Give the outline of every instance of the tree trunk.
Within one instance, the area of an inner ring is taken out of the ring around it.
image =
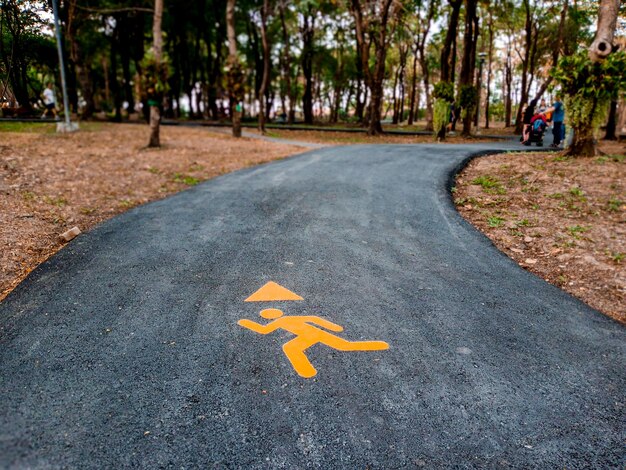
[[[445,39],[441,54],[441,81],[448,82],[454,82],[454,62],[456,54],[453,49],[456,39],[460,11],[463,1],[464,0],[449,0],[449,3],[451,10]]]
[[[505,127],[511,127],[512,111],[512,70],[511,57],[510,42],[507,49],[507,59],[505,69],[505,79],[504,81],[506,93],[505,94]]]
[[[489,129],[490,121],[490,109],[491,87],[492,72],[493,50],[493,37],[494,33],[493,24],[493,15],[490,8],[488,28],[489,34],[488,57],[487,84],[486,102],[485,109],[485,129]]]
[[[305,124],[313,124],[313,62],[313,57],[314,53],[313,49],[314,33],[314,21],[315,17],[312,13],[312,7],[309,5],[309,12],[304,15],[304,23],[301,31],[303,47],[302,52],[302,69],[305,80],[305,85],[303,97],[303,111]]]
[[[291,80],[291,62],[290,47],[289,32],[287,26],[285,14],[287,6],[287,0],[280,0],[279,5],[279,10],[282,29],[283,48],[283,52],[281,56],[282,62],[282,74],[287,97],[289,101],[289,112],[283,104],[283,110],[287,115],[287,122],[292,125],[295,115],[295,101],[293,94]]]
[[[617,140],[616,132],[617,122],[617,105],[618,105],[617,101],[611,101],[609,113],[608,120],[606,127],[606,132],[603,140]]]
[[[597,31],[594,40],[589,48],[589,57],[594,62],[598,62],[604,60],[609,54],[613,52],[614,46],[614,37],[616,29],[618,15],[620,7],[620,0],[600,0],[599,12],[598,16]]]
[[[72,44],[72,53],[74,60],[77,78],[79,82],[85,102],[82,112],[81,119],[90,119],[95,111],[95,104],[92,80],[90,74],[91,68],[89,64],[85,63],[80,46],[80,45],[74,36]]]
[[[120,48],[120,55],[122,67],[124,83],[124,93],[125,97],[128,102],[128,113],[135,113],[135,104],[131,82],[130,63],[130,51],[128,47],[130,40],[128,32],[129,25],[126,24],[126,19],[121,23],[120,38],[121,42],[125,46]]]
[[[408,125],[412,125],[414,121],[414,113],[416,97],[417,87],[417,57],[414,51],[413,63],[413,67],[412,72],[413,72],[411,80],[411,87],[409,107]]]
[[[476,15],[478,0],[466,0],[466,10],[464,40],[464,46],[461,73],[460,74],[460,83],[461,87],[473,86],[474,82],[473,74],[475,66],[476,37],[475,32],[477,32],[476,23],[478,19]],[[462,136],[469,137],[471,134],[472,118],[473,114],[471,109],[464,109],[463,126]]]
[[[361,60],[365,80],[370,90],[371,97],[368,112],[369,116],[368,135],[377,135],[382,133],[381,118],[383,99],[383,85],[385,70],[385,63],[388,46],[388,24],[392,0],[382,0],[376,13],[376,21],[372,18],[364,22],[363,13],[364,9],[359,0],[351,0],[351,11],[355,20],[357,47],[357,52]],[[369,67],[370,43],[374,44],[376,57],[373,73]],[[371,40],[366,42],[366,33]]]
[[[160,65],[162,61],[162,29],[161,29],[163,10],[163,0],[155,0],[153,22],[153,45],[154,57],[157,65]],[[148,147],[160,147],[160,110],[159,106],[154,104],[150,106],[150,138]]]
[[[261,133],[265,135],[265,119],[266,119],[264,102],[266,99],[266,92],[268,87],[270,71],[270,49],[267,32],[267,22],[269,14],[269,0],[263,0],[263,4],[261,8],[261,36],[263,55],[263,73],[261,85],[259,92],[259,109],[258,128]]]
[[[567,149],[566,154],[577,157],[586,157],[595,156],[599,154],[593,132],[583,128],[584,129],[575,129],[572,145]]]
[[[117,75],[117,56],[118,42],[117,33],[114,33],[111,39],[110,54],[111,67],[110,68],[110,76],[111,92],[113,96],[113,107],[115,112],[114,117],[114,122],[121,122],[122,118],[121,113],[122,100],[120,87]]]
[[[400,71],[399,66],[394,75],[394,80],[392,100],[393,105],[392,124],[396,125],[398,123],[399,115],[398,117],[399,109],[399,99],[397,95],[397,91],[399,79]]]
[[[525,33],[524,48],[524,56],[522,60],[522,71],[521,94],[516,115],[516,122],[515,133],[520,134],[523,128],[522,115],[523,109],[523,105],[528,104],[528,75],[533,37],[533,27],[530,0],[523,0],[523,2],[525,13],[525,25],[524,29]]]
[[[432,95],[430,91],[430,75],[427,66],[423,67],[423,76],[424,92],[426,100],[426,125],[425,130],[430,132],[434,130],[433,117],[433,104]]]
[[[235,0],[227,0],[226,13],[226,19],[229,55],[228,61],[229,73],[229,82],[228,86],[229,90],[230,110],[232,125],[232,136],[238,138],[242,136],[241,126],[241,102],[244,97],[240,95],[245,91],[241,81],[243,77],[237,54],[237,49],[235,23]]]

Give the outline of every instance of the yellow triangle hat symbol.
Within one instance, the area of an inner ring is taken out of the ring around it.
[[[272,281],[270,281],[246,299],[245,302],[279,301],[290,300],[288,301],[302,300],[304,299],[300,296],[282,286]]]

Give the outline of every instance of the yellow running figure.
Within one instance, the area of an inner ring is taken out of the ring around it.
[[[317,372],[304,353],[304,351],[315,344],[320,343],[341,351],[362,351],[385,350],[389,348],[388,343],[381,341],[348,341],[318,328],[314,324],[335,332],[343,332],[342,327],[317,316],[287,316],[279,309],[270,308],[261,311],[260,316],[266,319],[275,320],[264,326],[251,320],[243,319],[238,321],[239,325],[260,334],[268,334],[281,328],[293,334],[297,337],[283,345],[283,350],[287,357],[298,374],[303,377],[308,378],[315,376]]]

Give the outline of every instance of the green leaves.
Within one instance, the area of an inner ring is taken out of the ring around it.
[[[571,56],[563,57],[556,68],[552,70],[551,74],[564,91],[564,101],[567,120],[574,129],[576,138],[580,140],[592,141],[599,127],[605,121],[610,101],[617,99],[622,91],[626,89],[626,52],[621,51],[611,54],[604,61],[595,63],[590,60],[585,49]]]
[[[434,87],[433,96],[438,99],[442,99],[451,103],[454,101],[454,87],[452,83],[446,82],[438,82]]]
[[[169,61],[165,56],[160,63],[157,61],[151,48],[145,54],[141,62],[141,68],[142,72],[141,81],[142,93],[148,100],[156,105],[162,101],[163,97],[169,90],[168,78],[169,76]]]
[[[462,117],[464,118],[473,113],[477,105],[478,99],[478,95],[476,87],[473,85],[461,85],[459,93],[459,102],[462,109]]]
[[[608,100],[615,99],[619,96],[619,92],[626,89],[626,52],[622,51],[611,54],[604,62],[594,63],[589,59],[585,49],[574,55],[563,57],[556,68],[551,71],[551,75],[561,86],[566,95],[577,95],[587,98],[594,98],[600,100]]]

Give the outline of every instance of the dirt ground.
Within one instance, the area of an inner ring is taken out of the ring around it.
[[[495,245],[524,268],[534,273],[622,323],[626,324],[626,154],[624,144],[614,143],[601,147],[608,155],[594,158],[566,158],[560,153],[516,153],[494,155],[473,160],[457,178],[454,194],[455,204],[462,215],[493,241]]]
[[[242,168],[281,158],[307,150],[299,147],[243,138],[236,140],[229,136],[212,133],[200,128],[161,127],[163,148],[147,150],[148,126],[89,123],[82,126],[80,132],[65,135],[55,134],[53,124],[0,124],[0,300],[4,298],[29,272],[63,246],[58,235],[75,226],[84,232],[101,222],[134,206],[158,199],[187,188],[207,179]]]
[[[285,130],[272,128],[267,130],[267,136],[306,142],[322,143],[335,145],[350,144],[379,144],[383,143],[400,144],[435,143],[433,135],[405,135],[384,134],[380,136],[369,136],[363,132],[325,132],[302,130]],[[493,140],[486,137],[475,136],[469,139],[463,138],[458,135],[446,137],[446,143],[466,143],[470,142],[475,143],[484,142]],[[255,131],[251,129],[245,129],[249,131]]]
[[[53,124],[0,123],[0,301],[4,298],[29,272],[63,246],[59,234],[75,226],[86,232],[99,223],[134,206],[164,197],[221,174],[305,151],[300,147],[244,138],[238,140],[200,128],[162,126],[162,149],[145,149],[149,130],[146,126],[93,123],[83,124],[79,133],[64,135],[55,134]],[[626,324],[626,166],[623,143],[602,148],[611,156],[588,159],[567,159],[558,154],[505,154],[475,159],[458,178],[454,196],[461,214],[492,239],[497,246],[524,267],[618,320]],[[404,143],[433,142],[430,136],[388,136],[373,138],[362,134],[271,130],[269,136],[312,142],[341,144],[358,143]],[[458,137],[451,137],[449,142],[467,142]]]

